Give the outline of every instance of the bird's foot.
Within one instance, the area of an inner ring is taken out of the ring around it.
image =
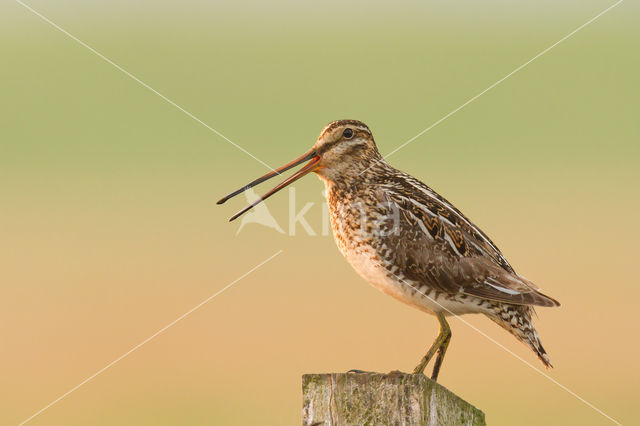
[[[398,370],[393,370],[386,374],[387,377],[398,377],[403,376],[409,374]]]
[[[385,374],[385,376],[390,377],[394,377],[406,375],[407,373],[397,370],[393,370]],[[346,372],[348,373],[363,374],[380,374],[380,373],[362,370],[357,369],[353,369]]]

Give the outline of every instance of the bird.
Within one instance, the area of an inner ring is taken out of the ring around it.
[[[391,166],[380,154],[369,126],[358,120],[337,120],[326,125],[309,152],[253,181],[219,200],[219,204],[267,180],[305,162],[305,166],[229,219],[234,220],[261,202],[312,171],[324,182],[332,230],[338,249],[359,275],[380,291],[406,304],[436,317],[440,328],[439,333],[412,373],[422,374],[435,355],[431,379],[437,380],[452,334],[447,317],[474,313],[483,314],[530,348],[547,368],[553,367],[533,323],[536,307],[555,307],[561,304],[545,294],[530,281],[517,273],[491,239],[452,204],[420,180]]]

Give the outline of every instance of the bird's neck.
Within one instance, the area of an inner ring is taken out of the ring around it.
[[[376,182],[381,177],[394,169],[379,155],[366,161],[349,163],[332,167],[321,168],[316,172],[321,180],[325,183],[327,190],[354,190],[365,185],[369,185]]]
[[[325,183],[325,195],[331,211],[342,206],[375,202],[376,194],[378,187],[385,182],[387,177],[391,175],[394,169],[381,159],[381,163],[371,164],[369,168],[362,170],[360,174],[352,175],[354,174],[336,175],[332,178],[324,174],[318,174],[320,179]]]

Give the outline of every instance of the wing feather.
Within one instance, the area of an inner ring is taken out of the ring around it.
[[[404,265],[402,273],[408,278],[420,282],[427,282],[433,287],[448,294],[460,293],[485,299],[515,304],[545,306],[559,306],[557,301],[541,293],[533,283],[517,274],[493,242],[479,229],[445,199],[420,181],[406,175],[406,178],[385,182],[384,199],[393,201],[405,214],[400,216],[400,234],[393,244],[397,263]]]

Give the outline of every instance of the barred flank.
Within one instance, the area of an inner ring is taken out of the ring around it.
[[[488,317],[513,335],[519,340],[524,343],[534,351],[538,357],[547,368],[553,368],[549,357],[541,343],[537,332],[531,319],[534,309],[529,306],[519,305],[499,304],[494,307],[494,314],[487,314]]]

